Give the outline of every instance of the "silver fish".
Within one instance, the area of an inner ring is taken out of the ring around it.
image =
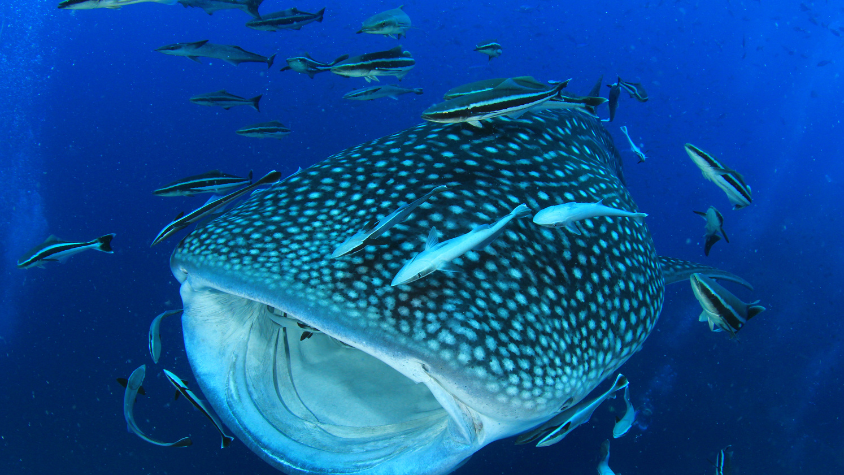
[[[221,437],[221,448],[225,448],[230,445],[234,438],[226,434],[222,423],[209,407],[208,408],[205,402],[197,397],[187,386],[183,380],[170,371],[164,369],[163,371],[168,380],[178,391],[177,398],[179,393],[197,409],[205,415],[214,425]]]
[[[728,244],[729,240],[723,228],[724,217],[715,207],[710,206],[706,212],[694,211],[694,213],[702,217],[706,221],[705,230],[705,255],[708,256],[712,246],[722,238],[717,234],[720,233]]]
[[[170,183],[160,188],[153,191],[153,195],[165,197],[192,196],[199,194],[207,193],[224,194],[242,186],[249,185],[252,179],[252,171],[250,171],[247,178],[240,177],[223,173],[218,170],[213,170],[206,173],[187,177]]]
[[[375,221],[368,223],[359,231],[347,239],[336,248],[332,253],[330,257],[334,259],[357,252],[373,242],[391,228],[400,223],[410,215],[415,209],[426,201],[433,195],[448,190],[447,186],[441,185],[429,191],[419,198],[410,203],[402,205],[397,209],[386,216]]]
[[[641,224],[648,214],[636,212],[631,212],[603,205],[603,198],[595,203],[587,203],[571,202],[545,208],[539,211],[533,218],[534,223],[541,226],[558,228],[563,227],[569,231],[579,235],[583,231],[578,221],[603,217],[619,217],[632,218]],[[595,228],[590,222],[590,228]]]
[[[436,228],[431,228],[424,250],[415,256],[402,267],[395,276],[390,285],[395,286],[412,282],[422,278],[436,271],[452,272],[456,271],[451,262],[470,251],[481,250],[490,244],[502,234],[506,225],[514,219],[524,217],[530,214],[530,209],[524,204],[520,204],[508,214],[492,224],[477,225],[473,230],[467,233],[440,243],[438,243],[438,233]]]
[[[203,57],[222,60],[236,66],[245,62],[257,62],[266,63],[268,68],[271,68],[276,55],[274,54],[268,57],[249,52],[238,46],[214,44],[208,42],[208,40],[186,43],[178,43],[167,45],[160,47],[155,50],[164,54],[176,56],[183,56],[200,63],[199,57]]]
[[[764,306],[756,305],[758,301],[749,304],[744,302],[707,276],[695,273],[690,279],[694,294],[703,308],[699,321],[708,322],[711,331],[715,332],[726,331],[732,340],[736,337],[736,333],[744,326],[747,321],[765,310]]]
[[[358,34],[363,33],[376,34],[401,39],[404,35],[406,38],[406,32],[411,26],[411,21],[408,15],[402,10],[403,6],[374,15],[363,22],[361,29],[357,31]]]
[[[494,58],[500,57],[503,52],[502,46],[496,42],[487,42],[485,43],[481,43],[475,46],[474,51],[482,53],[488,56],[488,61],[490,61]]]
[[[615,398],[615,392],[628,386],[628,379],[619,373],[614,383],[607,391],[592,399],[582,401],[564,411],[540,426],[519,436],[515,444],[525,444],[537,441],[536,447],[546,447],[557,443],[579,426],[588,421],[596,409],[607,399]]]
[[[148,338],[148,344],[151,357],[156,365],[158,362],[160,357],[162,345],[161,346],[160,327],[161,323],[164,318],[181,313],[182,309],[170,310],[163,312],[155,317],[151,323]]]
[[[609,467],[610,447],[610,440],[605,440],[601,445],[599,462],[597,467],[597,471],[599,475],[615,475],[615,472]]]
[[[636,414],[635,408],[633,406],[630,401],[629,394],[629,385],[625,388],[624,395],[624,399],[626,407],[625,414],[620,418],[616,417],[616,422],[613,428],[613,438],[619,438],[628,432],[632,426],[635,420]]]
[[[635,143],[630,137],[626,126],[621,126],[620,129],[627,139],[630,146],[630,150],[639,158],[639,163],[645,162],[647,158],[644,152]]]
[[[307,52],[301,56],[292,57],[285,59],[288,65],[282,68],[281,71],[291,70],[308,75],[312,80],[316,73],[329,72],[334,65],[349,58],[349,55],[343,55],[334,60],[332,63],[326,63],[314,60]]]
[[[167,5],[172,5],[176,3],[176,0],[64,0],[58,4],[58,9],[78,10],[97,9],[101,8],[114,9],[118,9],[123,6],[133,4],[150,2],[151,3],[159,3]]]
[[[282,139],[291,133],[290,129],[278,121],[270,121],[247,126],[237,130],[236,133],[243,136],[255,138],[267,138]]]
[[[75,254],[88,250],[95,250],[107,253],[113,253],[111,246],[111,242],[116,234],[108,234],[87,242],[75,242],[63,241],[52,235],[47,238],[43,243],[31,249],[20,258],[17,263],[17,267],[23,269],[34,267],[42,267],[45,263],[63,261]]]
[[[145,365],[142,365],[134,370],[128,379],[124,395],[124,402],[123,409],[128,431],[135,434],[142,439],[149,443],[160,446],[167,447],[186,447],[192,445],[192,440],[188,436],[171,443],[163,442],[152,438],[146,435],[138,426],[134,418],[134,405],[137,396],[142,387],[142,384],[145,377]]]
[[[748,206],[752,203],[752,196],[750,186],[746,184],[741,174],[725,166],[711,155],[705,152],[701,149],[691,144],[687,143],[685,146],[685,150],[694,163],[700,168],[704,177],[714,183],[725,192],[730,202],[734,205],[733,210],[738,209]]]
[[[240,9],[256,18],[261,18],[258,9],[264,0],[178,0],[178,3],[182,4],[185,8],[192,7],[202,8],[207,14],[211,15],[217,11],[229,9]]]
[[[409,89],[391,85],[385,85],[383,86],[374,86],[355,90],[348,93],[343,96],[344,99],[351,100],[365,101],[378,99],[381,98],[390,98],[397,101],[398,96],[404,94],[413,93],[417,95],[423,94],[423,89],[419,88]]]
[[[306,25],[315,22],[322,22],[324,17],[325,7],[315,13],[302,12],[295,8],[286,10],[267,14],[246,23],[247,27],[257,30],[264,31],[294,30],[299,30]]]
[[[336,64],[331,67],[331,72],[338,75],[350,77],[363,77],[369,82],[378,81],[378,76],[394,76],[401,80],[416,65],[411,53],[398,46],[389,50],[361,55],[349,58]]]
[[[665,281],[678,282],[697,268],[693,263],[658,257],[647,227],[625,219],[601,219],[590,233],[577,237],[552,232],[523,219],[510,222],[488,253],[466,253],[458,276],[433,273],[416,285],[390,286],[391,279],[414,253],[416,238],[433,226],[455,236],[523,202],[537,209],[566,201],[611,199],[618,208],[637,209],[623,182],[621,162],[610,136],[598,120],[577,112],[561,110],[527,116],[521,120],[493,119],[490,130],[425,123],[341,152],[261,192],[180,240],[170,259],[171,270],[181,284],[184,342],[196,381],[211,406],[236,437],[272,465],[289,473],[334,474],[354,467],[358,474],[446,474],[489,443],[528,431],[578,403],[639,350],[653,328],[662,307]],[[411,218],[390,228],[390,243],[373,251],[330,260],[331,251],[353,230],[412,196],[423,196],[434,182],[447,183],[451,191],[437,195],[436,206],[418,206]],[[303,341],[299,325],[281,325],[269,318],[277,312],[320,332]]]
[[[215,92],[197,95],[190,98],[190,102],[200,105],[222,107],[225,111],[236,106],[252,106],[256,111],[260,112],[259,103],[263,95],[259,95],[252,98],[248,99],[229,93],[223,89]]]

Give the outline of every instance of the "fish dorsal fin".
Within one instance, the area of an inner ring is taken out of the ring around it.
[[[222,90],[215,91],[213,94],[230,94],[224,89],[220,89]]]
[[[185,214],[183,210],[182,212],[179,212],[175,218],[172,220],[175,221],[181,219]]]
[[[195,47],[200,47],[206,44],[210,40],[200,40],[202,41],[193,42],[188,44]]]
[[[759,301],[757,301],[750,305],[747,310],[747,320],[748,320],[752,318],[765,310],[766,310],[766,308],[762,306],[758,305],[753,305]]]
[[[387,51],[389,53],[398,54],[402,54],[403,52],[402,46],[397,46]]]
[[[511,78],[507,78],[493,89],[530,89],[517,83]]]
[[[57,236],[50,234],[52,235],[48,236],[44,242],[46,243],[50,243],[59,242],[60,240]]]
[[[539,89],[546,89],[547,85],[541,83],[531,76],[520,76],[518,77],[510,78],[517,84],[521,86]]]
[[[432,248],[438,244],[438,232],[435,227],[432,227],[427,238],[426,245],[425,249],[427,250]]]

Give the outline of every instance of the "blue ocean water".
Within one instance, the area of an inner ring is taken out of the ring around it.
[[[264,32],[245,29],[246,13],[225,10],[208,17],[202,10],[155,4],[130,5],[118,10],[60,11],[52,0],[0,4],[0,126],[0,217],[2,241],[0,336],[0,473],[276,473],[240,443],[219,451],[215,430],[183,402],[171,402],[169,383],[156,371],[149,371],[139,419],[152,435],[170,440],[191,433],[195,446],[176,450],[150,446],[126,431],[122,413],[122,389],[114,381],[148,360],[146,341],[149,322],[159,311],[180,306],[178,286],[167,265],[175,240],[150,249],[149,242],[174,215],[204,201],[156,198],[150,191],[176,178],[217,168],[239,174],[277,169],[286,175],[346,148],[420,123],[420,113],[451,87],[483,78],[531,75],[540,80],[573,78],[570,89],[585,93],[599,76],[641,81],[651,96],[646,104],[623,96],[615,121],[606,125],[624,154],[626,183],[647,221],[660,254],[700,262],[734,272],[755,284],[755,291],[729,287],[746,301],[758,299],[769,309],[747,325],[737,343],[697,322],[700,307],[686,284],[668,286],[662,317],[643,349],[623,366],[634,402],[643,412],[637,427],[612,445],[611,467],[622,474],[709,473],[717,450],[732,443],[735,473],[835,473],[844,467],[842,307],[844,163],[842,73],[844,69],[844,7],[832,2],[743,1],[491,2],[404,2],[415,28],[402,41],[354,33],[369,15],[398,6],[388,2],[305,2],[294,6],[307,12],[326,7],[325,21],[296,31]],[[599,449],[623,403],[616,399],[558,445],[542,449],[499,441],[477,453],[459,473],[593,473]],[[359,103],[340,98],[366,82],[325,73],[314,78],[279,70],[285,57],[307,52],[322,60],[391,48],[400,44],[418,61],[401,85],[425,88],[425,95]],[[50,234],[74,241],[113,232],[115,254],[84,253],[64,264],[23,271],[15,268],[16,258]],[[682,149],[685,142],[693,142],[741,171],[753,190],[754,202],[749,208],[732,212],[724,194],[704,179]],[[229,65],[219,61],[194,62],[153,52],[161,45],[205,39],[279,57],[271,70],[260,64]],[[245,107],[226,111],[189,104],[189,96],[222,88],[247,98],[262,93],[261,114]],[[691,212],[711,205],[723,210],[731,243],[717,243],[709,257],[703,255],[703,221]],[[276,118],[294,131],[283,141],[249,139],[233,134],[238,127]],[[164,324],[165,355],[179,374],[190,375],[177,323]],[[491,61],[472,50],[476,43],[492,39],[502,43],[504,55]],[[618,126],[624,124],[650,158],[637,165]],[[266,0],[262,13],[294,7],[278,0]]]

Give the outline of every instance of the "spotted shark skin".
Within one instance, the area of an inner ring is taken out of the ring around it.
[[[482,129],[429,123],[343,151],[260,193],[183,239],[171,256],[171,268],[182,285],[186,347],[196,378],[215,410],[238,437],[269,462],[288,473],[326,473],[338,467],[308,465],[299,455],[271,451],[267,427],[256,429],[237,413],[243,397],[236,386],[246,361],[226,349],[215,358],[193,356],[212,339],[200,334],[205,303],[192,302],[191,291],[239,297],[220,306],[270,305],[340,341],[383,360],[400,355],[403,362],[415,362],[423,374],[467,409],[469,422],[464,426],[466,450],[443,463],[417,464],[415,473],[448,473],[473,452],[495,440],[529,430],[578,402],[638,351],[656,323],[663,304],[664,284],[662,269],[646,224],[623,218],[600,217],[583,220],[580,237],[537,226],[527,220],[513,220],[498,240],[482,252],[471,252],[454,262],[463,273],[435,273],[408,286],[390,287],[391,278],[422,248],[427,231],[435,226],[446,240],[497,218],[523,202],[534,211],[571,201],[602,202],[614,208],[638,211],[624,184],[619,153],[600,121],[576,111],[560,110],[525,116],[518,120],[495,118]],[[333,250],[374,216],[385,216],[402,203],[417,199],[439,184],[449,189],[423,205],[383,236],[391,243],[339,259],[330,259]],[[414,473],[394,468],[387,457],[366,466],[360,473]],[[407,375],[409,366],[389,363]],[[488,420],[504,421],[497,430]],[[213,341],[226,341],[222,330]],[[248,411],[262,411],[259,402]]]

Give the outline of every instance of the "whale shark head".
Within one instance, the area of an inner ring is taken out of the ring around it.
[[[664,281],[646,224],[625,218],[601,217],[582,220],[582,235],[537,226],[528,219],[512,220],[494,244],[451,261],[461,272],[437,272],[409,284],[392,287],[389,283],[402,266],[424,247],[427,233],[434,226],[445,240],[492,222],[524,202],[533,211],[571,201],[602,202],[614,208],[637,211],[624,185],[619,154],[599,121],[579,112],[562,110],[516,119],[497,118],[482,129],[428,123],[343,151],[263,191],[186,237],[172,254],[171,269],[181,285],[185,347],[199,386],[226,425],[248,446],[268,462],[287,473],[432,474],[449,473],[485,444],[530,430],[578,402],[639,349],[656,322],[662,306]],[[333,260],[332,251],[374,218],[382,217],[444,183],[449,189],[426,201],[379,239],[379,245]]]

